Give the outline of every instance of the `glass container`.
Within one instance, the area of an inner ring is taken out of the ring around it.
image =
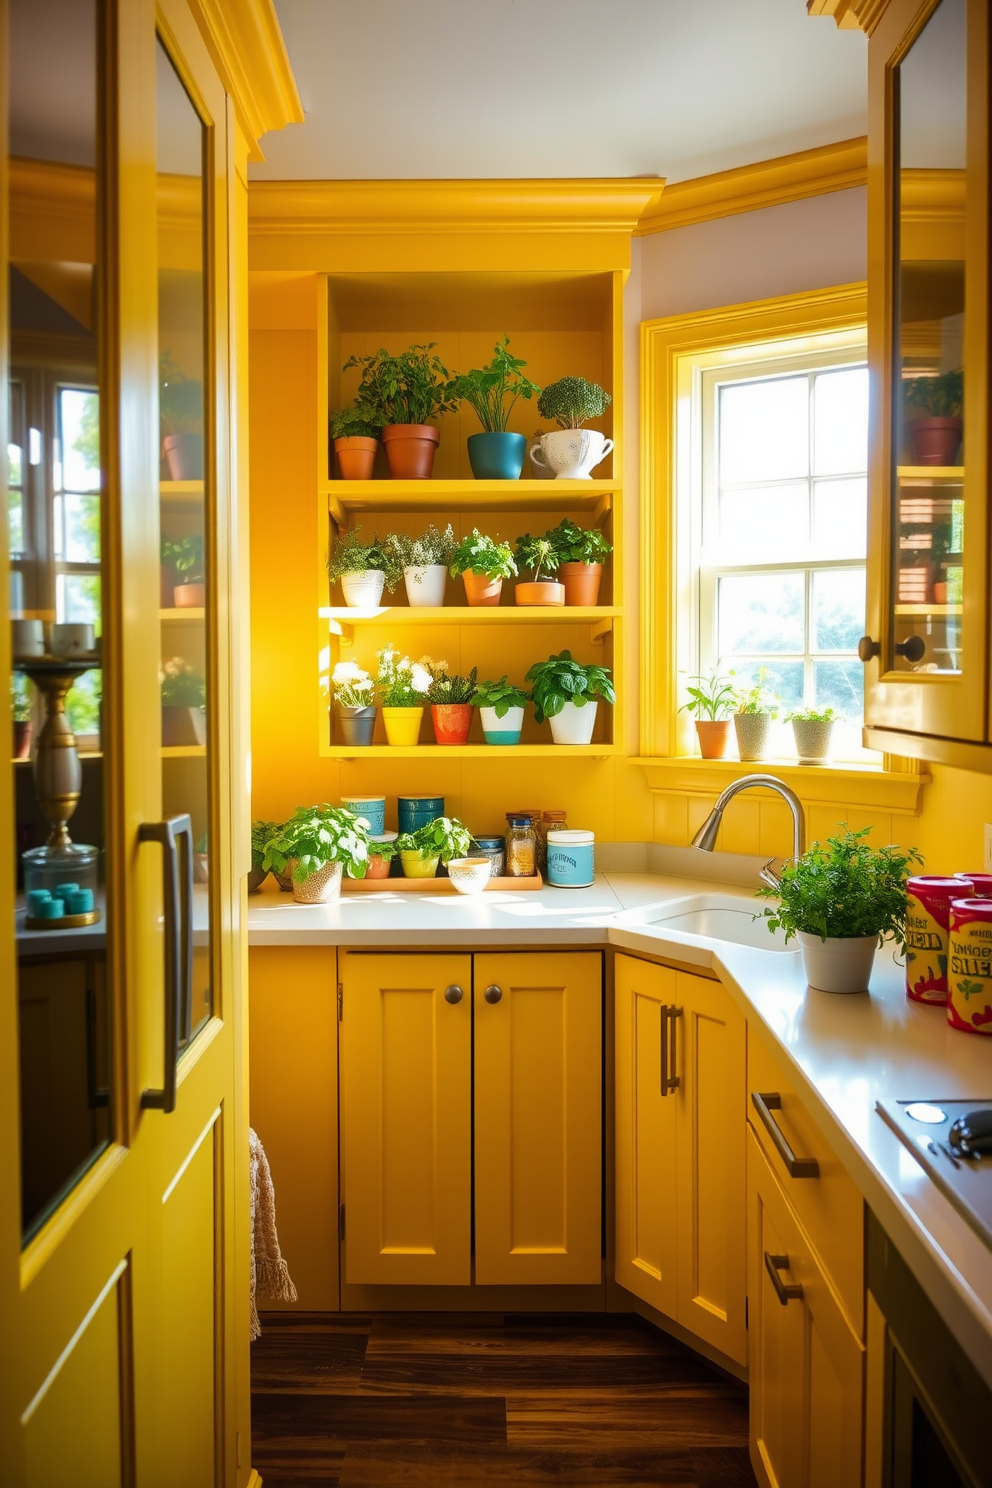
[[[519,815],[509,817],[506,841],[506,871],[508,877],[533,877],[537,871],[537,839],[534,824],[530,816]]]

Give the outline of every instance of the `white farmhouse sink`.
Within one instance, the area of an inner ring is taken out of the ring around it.
[[[706,892],[631,909],[618,916],[618,923],[630,925],[649,925],[695,939],[728,942],[768,951],[791,952],[799,947],[787,945],[782,931],[770,932],[767,921],[753,918],[759,907],[758,901],[717,892]]]

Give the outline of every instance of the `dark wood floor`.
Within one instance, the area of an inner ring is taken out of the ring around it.
[[[263,1313],[263,1335],[252,1347],[253,1462],[268,1488],[469,1488],[484,1484],[527,1488],[755,1488],[747,1452],[747,1390],[635,1317],[586,1317],[377,1315],[372,1317]]]

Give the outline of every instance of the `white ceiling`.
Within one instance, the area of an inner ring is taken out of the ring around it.
[[[856,136],[866,131],[866,38],[858,31],[838,31],[830,18],[808,19],[803,0],[275,0],[307,120],[262,138],[265,162],[250,167],[255,179],[491,178],[664,176],[672,182]]]

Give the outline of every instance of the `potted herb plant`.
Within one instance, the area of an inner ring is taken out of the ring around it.
[[[206,688],[204,676],[181,657],[173,657],[163,663],[160,675],[162,726],[162,743],[164,747],[204,745],[206,741]]]
[[[409,878],[434,878],[439,863],[467,857],[473,844],[473,837],[458,819],[440,816],[412,833],[399,835],[397,844],[404,875]]]
[[[444,605],[448,568],[457,546],[450,522],[442,533],[433,523],[419,537],[413,538],[403,534],[391,534],[387,540],[392,546],[402,567],[408,601],[411,607],[440,607]]]
[[[345,744],[366,747],[372,745],[376,718],[375,697],[375,684],[369,673],[353,662],[338,662],[334,669],[331,678],[342,740]]]
[[[262,866],[276,872],[291,872],[294,901],[301,903],[322,903],[339,896],[343,871],[351,878],[364,878],[368,867],[370,841],[367,825],[363,819],[344,809],[326,803],[322,805],[298,808],[265,845]]]
[[[962,367],[936,375],[922,376],[906,380],[902,386],[907,415],[916,410],[917,417],[908,417],[908,427],[912,443],[914,463],[921,465],[951,466],[955,463],[962,436],[963,384],[964,372]]]
[[[382,432],[382,420],[370,406],[361,406],[357,404],[331,412],[329,423],[330,435],[337,458],[340,477],[345,480],[370,480],[373,475],[374,464]]]
[[[377,652],[378,670],[376,679],[388,744],[392,746],[412,746],[418,743],[426,696],[431,685],[432,677],[430,657],[414,663],[409,657],[401,656],[397,648],[387,645]]]
[[[604,561],[613,550],[613,546],[598,527],[584,529],[567,518],[545,535],[553,544],[558,560],[558,575],[565,588],[565,605],[593,607],[598,604]]]
[[[269,869],[262,866],[266,847],[269,841],[277,835],[281,829],[282,823],[260,820],[255,820],[251,826],[251,868],[248,875],[247,886],[249,894],[258,892],[268,875]]]
[[[564,745],[585,745],[591,742],[599,700],[615,703],[615,693],[609,669],[591,665],[585,666],[574,660],[567,649],[543,662],[535,663],[526,674],[526,680],[531,682],[536,721],[540,724],[547,718],[550,722],[554,743]]]
[[[29,758],[32,733],[30,685],[27,678],[13,673],[10,678],[13,731],[13,760],[20,760]]]
[[[739,756],[742,761],[760,760],[766,757],[771,722],[777,715],[778,699],[763,685],[768,669],[759,667],[755,683],[749,687],[734,687],[734,722]]]
[[[163,457],[171,481],[197,481],[203,479],[204,465],[203,416],[204,411],[203,384],[199,379],[188,378],[167,350],[159,359],[159,410]]]
[[[702,759],[721,759],[726,757],[731,731],[730,715],[736,703],[736,694],[733,681],[714,672],[707,676],[700,675],[692,678],[686,689],[688,700],[680,709],[695,715],[695,726]]]
[[[472,533],[458,543],[449,565],[449,572],[453,578],[463,577],[467,602],[471,606],[499,606],[503,579],[518,573],[510,545],[481,534],[474,527]]]
[[[493,359],[487,367],[456,376],[452,386],[452,395],[458,402],[467,402],[477,414],[484,432],[468,436],[467,443],[470,465],[476,479],[520,479],[526,448],[526,436],[507,431],[510,414],[519,398],[530,399],[542,390],[523,375],[526,362],[509,354],[509,335],[504,334],[494,349]]]
[[[793,710],[786,715],[786,721],[791,721],[799,763],[807,765],[821,765],[829,762],[831,737],[834,725],[841,717],[832,707],[821,708],[805,707]]]
[[[526,704],[531,700],[529,692],[509,683],[505,674],[498,682],[486,681],[479,683],[472,701],[479,710],[486,743],[490,745],[519,745]]]
[[[368,879],[385,879],[390,876],[392,863],[398,855],[397,842],[398,834],[394,831],[370,838],[370,855],[367,875]]]
[[[550,536],[533,537],[528,533],[520,537],[517,542],[515,557],[518,566],[533,573],[533,580],[528,582],[518,582],[515,587],[515,603],[519,606],[557,607],[565,604],[565,587],[551,577],[559,565],[558,555]]]
[[[355,607],[375,609],[380,603],[384,589],[390,593],[394,591],[401,574],[401,567],[394,548],[387,542],[380,542],[376,533],[370,542],[363,542],[359,536],[360,527],[345,532],[334,545],[328,559],[327,570],[331,582],[339,578],[346,605]]]
[[[204,542],[202,534],[191,534],[163,544],[163,561],[170,566],[178,581],[173,587],[173,603],[176,608],[203,608],[205,604],[205,575]]]
[[[888,936],[904,951],[907,903],[906,883],[913,865],[923,863],[919,851],[890,845],[875,850],[865,840],[872,828],[846,830],[822,844],[815,841],[797,862],[785,863],[779,887],[758,889],[758,895],[778,902],[762,909],[771,930],[784,929],[786,941],[798,935],[809,986],[823,992],[850,993],[867,991],[876,948]]]
[[[342,370],[358,367],[362,369],[356,404],[381,410],[384,425],[382,436],[391,477],[395,479],[426,479],[430,477],[440,434],[431,421],[456,408],[451,376],[434,351],[435,343],[413,345],[396,357],[382,349],[370,356],[353,356]]]
[[[542,418],[557,422],[559,429],[541,436],[539,451],[531,448],[531,459],[536,464],[545,463],[559,479],[590,479],[592,469],[602,461],[613,448],[613,442],[598,431],[581,428],[587,420],[601,416],[612,400],[610,394],[597,384],[577,376],[567,376],[545,387],[538,401],[538,410]]]
[[[472,719],[471,699],[476,691],[477,669],[473,668],[467,677],[449,673],[445,662],[438,662],[431,665],[432,680],[428,692],[436,741],[438,745],[454,745],[467,743]]]

